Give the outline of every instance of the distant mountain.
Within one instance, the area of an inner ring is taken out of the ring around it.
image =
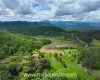
[[[57,27],[61,27],[65,29],[100,29],[100,23],[98,22],[85,22],[71,21],[53,21],[55,22],[51,22],[51,24],[57,26]]]
[[[25,22],[15,21],[13,22],[0,22],[0,28],[8,30],[12,32],[22,33],[22,34],[34,36],[38,35],[51,36],[62,36],[66,31],[63,29],[55,26],[49,22],[43,22],[45,21],[41,22]]]
[[[76,30],[89,30],[87,29],[91,30],[89,29],[93,30],[97,30],[100,29],[100,23],[98,22],[99,23],[93,22],[79,22],[75,21],[77,22],[73,21],[57,21],[59,22],[55,21],[51,22],[52,21],[46,21],[34,22],[30,22],[22,21],[24,22],[18,21],[15,21],[11,22],[0,22],[0,27],[1,29],[5,29],[10,31],[13,32],[22,33],[22,34],[34,36],[35,34],[35,36],[38,35],[53,36],[62,36],[66,31],[67,30],[71,30],[69,29]]]
[[[50,26],[58,27],[66,29],[100,29],[100,23],[98,22],[85,22],[71,21],[44,21],[36,22],[32,22],[22,21],[24,22],[18,21],[14,21],[12,22],[0,22],[0,27],[7,27],[5,28],[9,27],[13,27],[11,26],[16,27],[22,27],[20,28],[25,27],[23,28],[28,27],[32,27],[41,26],[39,27],[43,26],[41,27],[45,26],[52,27]]]
[[[53,26],[53,24],[46,22],[33,22],[21,21],[10,21],[6,22],[0,22],[0,27],[29,27],[42,26]]]

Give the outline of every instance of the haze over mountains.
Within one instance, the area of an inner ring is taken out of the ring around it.
[[[9,21],[7,22],[0,22],[0,27],[4,27],[2,28],[9,27],[20,27],[18,28],[25,27],[35,27],[40,26],[41,27],[46,26],[50,27],[50,26],[63,28],[66,29],[100,29],[100,23],[98,22],[87,22],[73,21],[46,21],[34,22],[20,21]]]
[[[59,21],[57,22],[52,22],[52,24],[53,24],[60,27],[67,29],[100,29],[100,23],[96,22],[86,22],[72,21]]]

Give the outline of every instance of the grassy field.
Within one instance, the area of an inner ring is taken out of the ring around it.
[[[63,50],[59,49],[62,48],[67,47],[71,48],[70,47],[76,48],[81,45],[79,42],[75,41],[71,40],[73,41],[67,41],[62,37],[54,37],[56,38],[52,37],[49,37],[45,39],[49,39],[53,42],[52,43],[44,46],[40,49],[41,52],[50,53],[54,53],[52,54],[57,53],[62,53],[63,54],[64,53]],[[42,38],[44,37],[40,37],[38,39]]]
[[[91,45],[100,46],[100,41],[95,39],[94,38],[91,44]]]
[[[81,65],[76,63],[77,59],[77,54],[79,54],[79,52],[77,48],[79,45],[79,43],[73,42],[69,42],[64,40],[63,41],[61,37],[60,39],[58,38],[52,38],[51,41],[52,39],[52,43],[48,45],[43,46],[40,50],[41,52],[44,48],[45,50],[43,51],[47,53],[45,54],[49,53],[47,49],[48,47],[48,49],[52,49],[51,53],[54,53],[53,49],[54,50],[57,50],[57,48],[59,53],[59,50],[63,52],[63,55],[60,55],[61,60],[67,65],[67,68],[64,67],[61,62],[57,61],[57,60],[54,55],[55,54],[49,54],[45,56],[45,57],[49,59],[51,64],[52,69],[46,72],[57,73],[66,73],[64,74],[71,73],[75,73],[78,75],[75,77],[70,77],[67,79],[72,80],[93,80],[93,79],[84,69]],[[64,47],[68,47],[66,46],[71,46],[68,48],[62,48]],[[72,47],[74,48],[69,48]],[[58,52],[54,52],[56,53]],[[61,48],[63,49],[60,49]]]
[[[92,75],[93,76],[94,76],[98,78],[100,78],[100,70],[93,70],[91,71]]]
[[[83,80],[84,79],[89,80],[93,80],[92,77],[90,77],[88,73],[84,71],[84,70],[81,65],[77,64],[76,61],[73,60],[73,62],[71,58],[72,58],[71,56],[70,58],[68,57],[72,55],[67,53],[70,51],[76,51],[78,50],[74,50],[70,49],[71,50],[67,49],[69,50],[65,49],[64,54],[65,55],[60,56],[63,61],[64,61],[67,66],[67,68],[66,68],[63,66],[62,66],[61,62],[58,62],[54,56],[53,54],[49,55],[47,58],[50,60],[52,68],[51,72],[56,73],[66,73],[64,74],[71,73],[76,73],[77,75],[78,76],[70,77],[68,78],[74,80],[78,80],[79,77],[79,80]],[[50,72],[49,70],[48,72]],[[74,53],[73,52],[73,54],[74,54]]]
[[[74,49],[75,50],[71,49],[70,50],[68,49],[69,50],[65,49],[65,55],[62,56],[62,59],[65,61],[69,68],[70,68],[72,69],[68,71],[70,72],[71,71],[78,73],[79,76],[84,79],[91,80],[93,79],[86,73],[82,67],[75,62],[75,61],[74,57],[75,59],[75,57],[71,55],[79,53],[78,52],[78,51]],[[68,54],[69,51],[71,51],[73,53]],[[70,56],[72,56],[70,57],[68,58],[66,57]],[[71,58],[73,58],[73,60],[74,58],[73,62]],[[73,52],[73,51],[74,51],[75,52]]]

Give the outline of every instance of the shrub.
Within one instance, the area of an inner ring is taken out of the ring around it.
[[[13,64],[8,67],[8,72],[12,74],[13,75],[18,75],[22,70],[22,65],[17,64]]]

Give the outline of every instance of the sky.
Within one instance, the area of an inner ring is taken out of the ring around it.
[[[0,21],[41,21],[45,20],[56,21],[91,21],[100,22],[100,0],[0,0]]]

